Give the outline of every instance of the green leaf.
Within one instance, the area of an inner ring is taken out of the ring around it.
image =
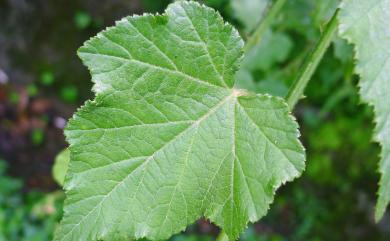
[[[381,219],[390,200],[390,97],[390,54],[389,50],[390,44],[389,32],[390,14],[390,0],[347,0],[342,3],[340,15],[340,32],[342,36],[355,45],[355,50],[357,61],[356,72],[360,75],[361,79],[359,83],[362,99],[374,107],[377,125],[375,132],[375,140],[381,144],[382,148],[379,170],[382,175],[380,182],[379,195],[375,216],[377,221]]]
[[[70,152],[68,149],[64,149],[56,156],[54,165],[52,170],[52,174],[54,179],[59,185],[63,186],[65,177],[68,169],[68,166],[70,158]]]
[[[282,184],[300,175],[304,167],[304,151],[298,139],[298,125],[290,115],[286,104],[282,99],[265,95],[257,95],[233,88],[235,75],[242,57],[243,42],[236,30],[229,25],[212,9],[193,2],[180,1],[171,4],[162,16],[145,15],[125,18],[85,43],[79,50],[79,55],[91,72],[97,98],[86,103],[69,122],[65,132],[71,151],[70,169],[65,182],[67,193],[63,219],[55,236],[57,240],[120,240],[131,238],[165,239],[185,229],[187,225],[204,216],[222,228],[233,239],[237,238],[249,221],[253,222],[265,215],[277,188]]]
[[[292,41],[286,33],[273,32],[270,30],[265,32],[261,42],[252,49],[248,54],[243,61],[243,67],[253,71],[254,70],[258,70],[267,71],[277,63],[281,63],[287,59],[292,49],[293,45]]]
[[[274,71],[275,68],[282,69],[277,65],[287,59],[293,47],[292,41],[289,36],[283,33],[274,32],[268,29],[265,33],[261,41],[248,52],[242,62],[241,67],[236,76],[236,87],[245,88],[258,93],[266,93],[283,97],[287,93],[288,89],[282,80],[283,78],[279,77],[282,73]],[[264,76],[258,77],[260,76],[255,77],[253,73],[259,73],[260,70]]]
[[[233,14],[241,24],[243,24],[245,31],[249,33],[250,32],[256,27],[261,20],[267,7],[270,2],[269,0],[231,0],[230,3],[233,10]]]

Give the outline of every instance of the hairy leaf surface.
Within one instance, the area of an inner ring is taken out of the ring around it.
[[[341,4],[340,21],[340,31],[341,35],[355,45],[356,55],[357,61],[356,72],[360,75],[361,79],[359,83],[360,87],[360,93],[364,101],[368,103],[374,107],[377,124],[375,134],[375,140],[379,142],[382,147],[381,160],[379,165],[379,169],[382,176],[380,181],[379,194],[376,210],[376,220],[381,219],[390,200],[390,60],[390,0],[346,0]]]
[[[242,57],[243,42],[235,29],[224,23],[221,17],[213,10],[193,2],[177,2],[170,5],[164,14],[158,16],[148,15],[125,18],[85,43],[79,50],[79,55],[91,72],[97,98],[86,103],[69,122],[65,133],[70,144],[71,157],[70,166],[65,183],[67,194],[64,218],[56,234],[56,240],[119,240],[144,237],[152,239],[164,239],[184,229],[203,215],[219,226],[233,239],[237,238],[249,221],[256,221],[266,213],[273,198],[276,189],[283,183],[299,176],[304,168],[304,151],[298,139],[298,126],[288,112],[288,108],[282,99],[265,95],[256,95],[234,88],[234,76]]]

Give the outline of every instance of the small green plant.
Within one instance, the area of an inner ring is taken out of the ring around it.
[[[8,176],[6,172],[7,166],[5,161],[0,158],[0,241],[18,241],[22,240],[41,241],[53,240],[53,231],[58,222],[61,218],[62,212],[62,204],[64,197],[63,191],[58,191],[44,194],[44,193],[36,191],[31,191],[27,193],[22,193],[23,181],[14,177]]]
[[[389,100],[390,87],[387,61],[390,56],[387,50],[390,45],[386,23],[390,20],[390,0],[346,0],[328,23],[317,45],[308,57],[285,99],[265,94],[257,94],[237,87],[235,77],[244,53],[248,53],[261,39],[281,7],[287,1],[277,0],[245,44],[236,30],[228,24],[212,9],[193,2],[179,1],[170,5],[164,14],[127,17],[85,43],[77,53],[91,72],[96,97],[78,110],[64,131],[70,146],[70,165],[65,181],[66,199],[63,219],[55,236],[55,240],[118,240],[146,238],[154,240],[165,239],[183,230],[203,215],[222,229],[219,240],[237,239],[249,222],[255,222],[265,215],[279,186],[301,175],[305,166],[304,149],[299,141],[298,126],[290,112],[302,96],[305,88],[338,29],[341,35],[355,45],[357,65],[363,99],[374,107],[377,120],[376,139],[382,146],[380,169],[382,175],[376,212],[377,221],[382,217],[390,198],[390,169]]]

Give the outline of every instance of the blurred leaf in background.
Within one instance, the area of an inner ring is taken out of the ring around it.
[[[52,239],[52,234],[55,227],[62,215],[62,203],[64,199],[64,195],[62,191],[59,191],[51,193],[46,193],[31,191],[25,194],[22,191],[23,182],[19,179],[14,178],[6,175],[6,164],[4,160],[0,160],[0,241],[18,241],[22,240],[35,241],[47,241]]]
[[[81,30],[86,28],[90,25],[92,21],[92,18],[87,12],[81,11],[76,12],[76,13],[74,17],[74,22],[77,28]]]
[[[245,56],[240,69],[236,76],[237,80],[237,86],[244,88],[250,89],[256,92],[263,93],[267,93],[279,96],[284,97],[287,92],[288,88],[287,84],[283,80],[283,73],[279,66],[282,63],[287,60],[292,49],[293,45],[292,41],[287,34],[275,32],[268,30],[262,38],[261,42],[257,45]]]
[[[42,71],[40,78],[42,85],[49,86],[53,84],[54,80],[54,76],[52,72],[48,70],[47,70],[43,72]]]
[[[63,185],[68,168],[68,166],[70,158],[70,151],[67,149],[65,149],[62,151],[56,156],[52,172],[53,177],[57,183],[61,186],[63,186]]]
[[[230,2],[232,10],[233,15],[242,25],[246,34],[248,34],[252,32],[261,20],[265,13],[268,5],[270,4],[271,0],[231,0]]]

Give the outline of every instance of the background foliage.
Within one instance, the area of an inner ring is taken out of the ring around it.
[[[0,2],[0,159],[0,240],[50,240],[53,230],[61,216],[63,195],[50,173],[55,155],[66,146],[62,132],[65,122],[83,101],[91,97],[88,73],[76,56],[76,50],[84,41],[121,17],[135,13],[163,11],[170,1],[137,0],[95,1],[42,1],[5,0]],[[390,234],[390,217],[388,213],[378,225],[374,223],[373,213],[379,176],[377,170],[379,147],[371,141],[373,126],[371,108],[361,104],[357,92],[357,78],[353,73],[352,47],[336,37],[306,91],[307,95],[296,109],[295,113],[301,125],[302,139],[307,150],[307,168],[302,177],[279,191],[268,215],[259,222],[249,227],[240,240],[385,240]],[[241,86],[259,92],[284,96],[307,53],[319,38],[321,30],[338,5],[338,0],[297,0],[288,1],[258,46],[247,56],[237,77]],[[264,11],[264,4],[252,5],[250,0],[208,0],[203,2],[219,10],[225,19],[236,26],[244,38],[253,30],[253,20],[262,18],[257,13]],[[174,236],[172,240],[213,240],[218,230],[203,219],[187,229],[187,233]]]

